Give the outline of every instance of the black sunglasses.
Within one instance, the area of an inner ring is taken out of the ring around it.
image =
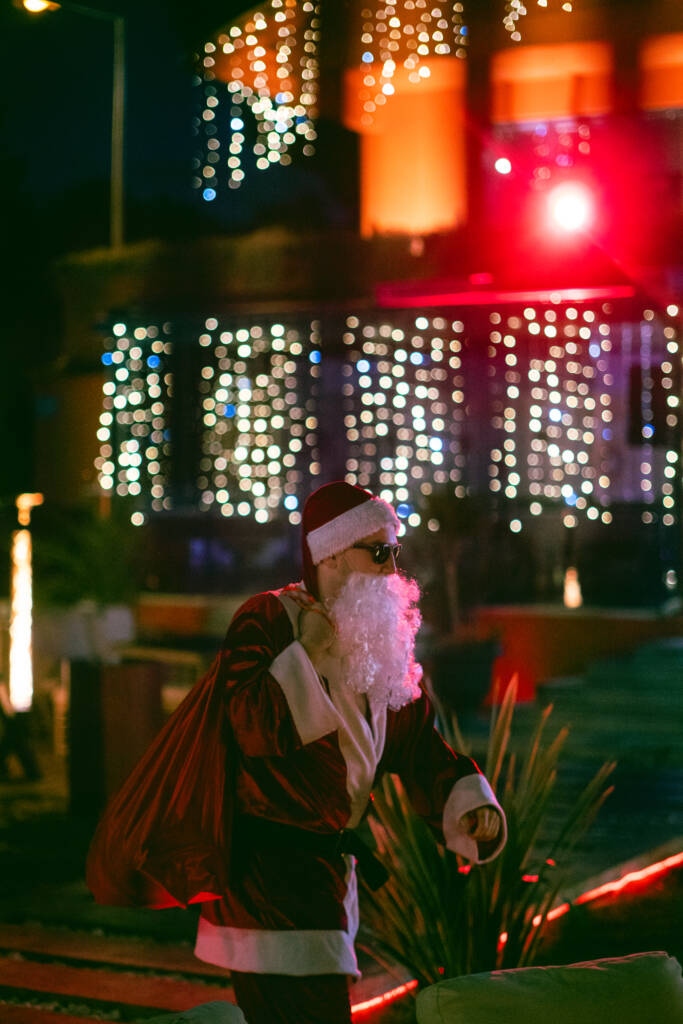
[[[383,542],[379,542],[374,544],[358,544],[352,545],[353,548],[371,551],[373,562],[377,564],[385,564],[391,554],[395,563],[397,562],[400,554],[401,548],[401,544],[391,544]]]

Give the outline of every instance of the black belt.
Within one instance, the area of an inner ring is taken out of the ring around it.
[[[342,854],[351,854],[357,859],[359,869],[367,885],[374,890],[378,889],[389,879],[389,873],[370,848],[354,830],[344,829],[331,833],[321,833],[255,816],[242,815],[234,821],[234,830],[242,830],[251,840],[276,848],[280,847],[310,852],[322,857],[331,859]]]

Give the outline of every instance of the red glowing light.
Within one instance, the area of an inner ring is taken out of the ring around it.
[[[580,904],[588,902],[608,893],[618,893],[630,885],[647,878],[651,878],[683,863],[683,852],[681,852],[639,870],[628,873],[617,880],[603,884],[578,896],[575,902]]]
[[[616,880],[587,891],[578,896],[574,902],[578,904],[589,902],[607,893],[618,893],[636,882],[659,875],[672,868],[683,864],[683,851],[636,871],[630,872]],[[352,1016],[357,1016],[377,1007],[386,1005],[414,990],[418,985],[418,981],[413,979],[378,996],[353,1005],[351,1009]],[[547,912],[547,920],[552,921],[566,914],[570,909],[569,902],[564,902]],[[498,951],[502,949],[508,941],[509,933],[505,931],[499,934]],[[536,914],[531,922],[537,928],[542,922],[542,915]],[[444,969],[439,967],[439,973],[443,975]],[[524,876],[530,878],[537,876]]]
[[[483,286],[492,284],[494,280],[493,274],[489,272],[475,272],[470,274],[468,279],[470,284],[474,286]]]
[[[628,285],[566,288],[555,290],[530,290],[508,291],[501,290],[461,291],[435,286],[431,289],[421,282],[419,288],[413,291],[402,282],[378,284],[375,289],[375,300],[380,307],[397,308],[415,308],[435,306],[473,306],[500,303],[559,303],[629,298],[636,294],[635,287]]]
[[[548,209],[551,221],[554,227],[566,232],[575,232],[587,227],[593,216],[593,207],[592,198],[588,190],[582,185],[570,183],[566,183],[553,188],[548,195]]]
[[[402,985],[388,991],[383,994],[356,1004],[351,1007],[351,1015],[355,1016],[374,1008],[385,1005],[401,997],[417,987],[418,981],[414,979]]]
[[[539,879],[539,874],[527,874],[522,876],[522,881],[530,883],[536,883]]]
[[[550,910],[548,913],[547,917],[549,921],[553,920],[559,917],[564,915],[570,908],[570,903],[565,902]]]
[[[499,174],[504,175],[511,173],[512,167],[510,160],[506,158],[502,157],[496,160],[494,165],[495,169]]]

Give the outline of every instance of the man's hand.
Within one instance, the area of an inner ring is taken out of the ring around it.
[[[501,819],[497,810],[491,806],[484,806],[465,814],[460,820],[459,825],[467,835],[479,842],[489,842],[495,839],[500,831]]]
[[[304,648],[314,664],[333,643],[336,635],[335,627],[325,607],[311,595],[300,592],[286,595],[300,607],[297,638]]]

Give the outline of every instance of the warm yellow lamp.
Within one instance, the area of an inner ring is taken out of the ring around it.
[[[51,0],[23,0],[23,6],[29,13],[41,13],[45,11],[58,9],[61,5],[56,2],[51,2]]]
[[[19,494],[16,500],[19,524],[24,528],[14,531],[12,538],[11,559],[12,569],[10,623],[9,678],[9,697],[12,708],[19,713],[31,709],[33,694],[32,635],[32,551],[31,534],[28,528],[32,509],[43,503],[43,495],[36,493]]]

